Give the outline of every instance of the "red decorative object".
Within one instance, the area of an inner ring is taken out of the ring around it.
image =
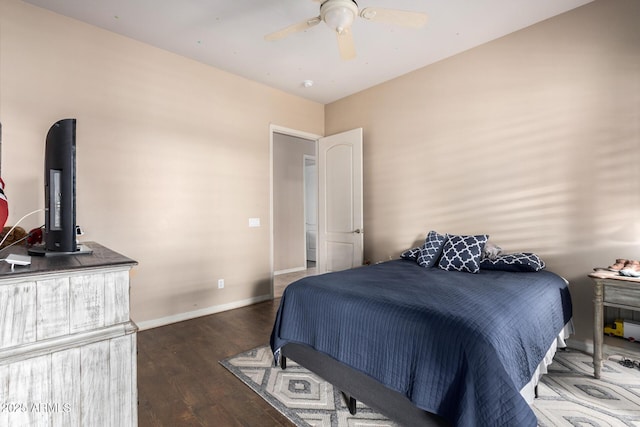
[[[7,199],[5,195],[4,190],[5,184],[1,177],[0,180],[0,230],[5,226],[8,216],[8,204]]]

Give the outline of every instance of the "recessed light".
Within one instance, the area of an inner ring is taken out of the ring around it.
[[[313,86],[314,82],[311,80],[304,80],[302,83],[305,88],[309,88]]]

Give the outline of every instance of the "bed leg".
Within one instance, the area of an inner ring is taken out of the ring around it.
[[[356,415],[357,410],[356,407],[356,403],[357,403],[356,399],[352,397],[341,391],[342,396],[345,400],[347,407],[351,415]]]
[[[286,362],[287,360],[285,356],[281,356],[280,362],[280,366],[282,370],[285,370],[286,368]]]
[[[534,397],[537,399],[539,397],[538,390],[538,386],[537,384],[534,388]]]

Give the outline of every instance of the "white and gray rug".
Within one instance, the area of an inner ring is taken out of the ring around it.
[[[640,426],[640,370],[636,367],[625,367],[620,364],[621,357],[611,357],[602,369],[602,379],[593,379],[592,356],[572,350],[558,352],[539,386],[539,396],[534,403],[533,407],[541,427],[569,426],[573,427]],[[273,356],[268,346],[262,346],[222,361],[220,363],[298,426],[329,426],[336,427],[362,425],[369,427],[398,426],[359,402],[356,416],[350,414],[340,393],[334,391],[333,386],[289,359],[285,371],[273,366]]]

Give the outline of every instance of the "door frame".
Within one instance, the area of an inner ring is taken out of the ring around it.
[[[270,252],[269,260],[270,268],[270,298],[274,299],[274,269],[275,251],[274,244],[275,240],[274,231],[274,171],[273,167],[274,163],[274,133],[278,133],[314,141],[315,143],[315,154],[317,160],[318,150],[318,140],[323,136],[276,125],[270,123],[269,130],[269,138],[270,142],[269,147],[270,152],[269,155],[270,162],[269,167],[269,238]],[[316,193],[316,198],[319,196]],[[318,253],[316,257],[320,256]]]

